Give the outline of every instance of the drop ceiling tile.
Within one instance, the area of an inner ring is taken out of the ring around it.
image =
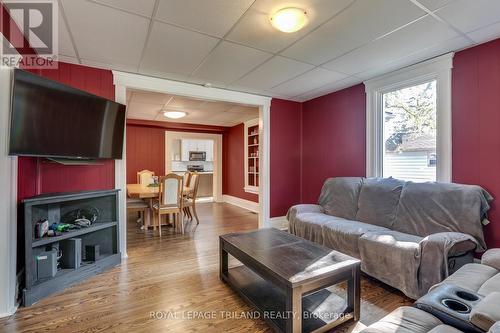
[[[222,102],[212,101],[207,101],[199,107],[201,108],[199,109],[205,110],[211,112],[223,112],[227,111],[232,108],[234,104]]]
[[[362,80],[356,77],[348,77],[342,80],[328,84],[320,88],[313,90],[301,95],[296,97],[296,99],[302,102],[316,98],[322,96],[353,86],[362,82]]]
[[[169,25],[159,22],[154,22],[149,40],[145,50],[144,57],[140,67],[140,71],[148,73],[170,73],[184,75],[189,75],[201,62],[210,51],[214,48],[218,41],[218,39]]]
[[[387,63],[383,66],[379,66],[355,75],[363,80],[368,80],[387,73],[398,70],[405,67],[427,60],[434,57],[448,53],[452,51],[462,49],[471,45],[470,41],[460,36],[439,43],[427,48],[418,51],[392,62]]]
[[[473,31],[467,34],[471,39],[478,43],[481,43],[495,39],[499,37],[500,37],[500,22],[498,22],[487,26]]]
[[[97,3],[101,3],[107,5],[127,11],[150,17],[152,16],[155,3],[155,0],[139,0],[141,1],[135,0],[90,0]]]
[[[322,66],[326,68],[350,74],[356,74],[374,68],[382,69],[385,65],[389,63],[405,57],[408,55],[433,46],[459,35],[445,24],[428,15],[413,23],[388,35],[350,52]]]
[[[336,72],[324,69],[318,67],[278,86],[271,89],[270,91],[289,96],[296,96],[304,93],[321,87],[333,82],[337,82],[347,77],[345,76],[347,75]]]
[[[149,23],[147,19],[93,3],[86,1],[82,1],[62,0],[61,4],[63,5],[68,21],[69,27],[73,33],[77,49],[81,57],[86,59],[103,63],[133,66],[137,66],[139,62],[144,41],[146,37]]]
[[[135,90],[130,92],[131,97],[132,101],[140,103],[146,103],[151,104],[162,105],[166,104],[169,100],[171,100],[173,96],[166,94],[151,92]]]
[[[420,4],[424,6],[428,9],[432,11],[433,11],[451,3],[456,0],[417,0]]]
[[[227,84],[236,80],[272,56],[272,54],[264,52],[248,47],[224,41],[223,40],[196,71],[193,76],[210,83],[213,80]]]
[[[388,33],[424,15],[424,11],[409,1],[393,0],[366,0],[358,1],[331,20],[283,52],[283,55],[299,60],[318,65],[333,59]]]
[[[278,56],[276,56],[257,68],[235,83],[237,85],[244,87],[267,90],[283,82],[314,68],[314,66]]]
[[[59,55],[62,55],[76,58],[76,54],[65,22],[63,18],[59,14],[58,21],[58,41]]]
[[[133,96],[132,99],[128,105],[127,106],[127,114],[134,115],[139,115],[145,117],[149,117],[153,120],[156,116],[161,110],[162,109],[162,105],[153,104],[149,103],[144,103],[138,102],[133,100]]]
[[[204,105],[206,101],[182,97],[180,96],[174,96],[174,98],[170,100],[170,101],[167,106],[169,108],[173,108],[185,110],[199,110]]]
[[[272,52],[277,52],[288,46],[343,9],[353,2],[353,0],[297,0],[292,3],[270,0],[257,0],[228,35],[227,39]],[[278,10],[292,5],[299,8],[306,10],[309,20],[309,24],[298,32],[290,34],[281,32],[272,27],[270,23],[270,18],[272,14]]]
[[[213,0],[209,1],[203,0],[161,0],[159,4],[158,10],[156,18],[170,23],[220,37],[224,36],[243,14],[248,8],[252,4],[253,0]]]
[[[469,32],[499,21],[500,1],[496,0],[476,0],[472,1],[468,0],[458,0],[436,11],[436,14],[450,23],[463,32]]]

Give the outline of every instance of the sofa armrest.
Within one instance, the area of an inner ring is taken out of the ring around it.
[[[488,333],[500,333],[500,321],[498,321],[489,329]]]
[[[319,205],[313,204],[299,204],[291,207],[288,211],[286,217],[289,222],[295,219],[296,216],[303,213],[323,213],[324,211],[323,207]]]
[[[488,331],[497,321],[500,321],[500,292],[494,292],[489,294],[476,305],[472,310],[470,316],[470,322],[484,331]]]
[[[422,249],[438,246],[447,256],[452,256],[462,254],[473,251],[477,248],[477,243],[475,239],[471,236],[463,233],[455,232],[442,232],[438,233],[432,234],[424,238],[420,243],[421,250]]]
[[[420,267],[418,272],[419,290],[420,295],[426,294],[431,287],[441,282],[449,276],[449,272],[448,261],[450,256],[463,253],[463,251],[471,251],[475,249],[476,245],[475,240],[472,236],[461,233],[453,232],[434,233],[426,237],[419,243],[420,253]]]
[[[481,262],[482,264],[487,265],[494,268],[498,270],[500,270],[500,248],[495,248],[497,249],[491,249],[485,252],[482,257]]]

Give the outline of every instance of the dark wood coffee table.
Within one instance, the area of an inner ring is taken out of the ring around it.
[[[272,228],[240,233],[233,233],[220,236],[220,279],[228,284],[259,311],[259,317],[267,321],[277,332],[323,332],[349,320],[358,320],[360,313],[360,261],[342,253],[329,249],[286,232]],[[347,297],[342,297],[324,288],[347,281]],[[228,253],[244,264],[232,268],[228,268]]]

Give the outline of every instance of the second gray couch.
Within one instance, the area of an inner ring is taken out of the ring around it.
[[[355,257],[361,259],[364,272],[400,290],[411,298],[416,299],[425,294],[431,286],[440,282],[449,275],[450,260],[460,263],[471,262],[473,258],[472,254],[474,250],[482,251],[486,249],[482,228],[492,197],[479,186],[448,183],[413,183],[390,178],[341,177],[328,179],[323,186],[317,205],[298,205],[291,207],[287,215],[289,223],[289,231],[294,234]]]

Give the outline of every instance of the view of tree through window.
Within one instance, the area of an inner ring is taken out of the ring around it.
[[[384,130],[383,176],[419,182],[436,180],[436,166],[438,159],[436,151],[436,80],[383,94]]]

